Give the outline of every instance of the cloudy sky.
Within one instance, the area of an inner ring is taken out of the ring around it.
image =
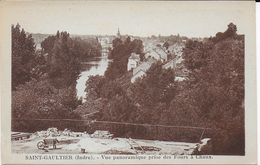
[[[232,22],[237,26],[239,34],[243,34],[246,27],[243,21],[247,16],[248,3],[240,2],[168,2],[100,2],[79,2],[63,1],[61,2],[14,2],[5,9],[11,14],[5,15],[5,19],[11,24],[15,24],[19,23],[26,32],[37,33],[55,34],[57,30],[66,31],[73,34],[115,35],[119,27],[121,34],[126,34],[138,36],[165,35],[175,35],[179,33],[181,36],[194,37],[205,37],[214,36],[217,32],[226,30],[229,23]]]

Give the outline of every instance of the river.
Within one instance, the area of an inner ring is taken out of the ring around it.
[[[86,94],[86,92],[84,92],[85,88],[86,88],[85,84],[88,79],[90,75],[104,75],[105,72],[108,66],[109,60],[106,58],[108,57],[95,57],[97,58],[93,58],[86,62],[83,62],[81,63],[83,70],[80,75],[79,80],[78,78],[76,87],[77,91],[77,94],[78,98],[83,97],[81,98],[85,98]],[[84,102],[84,99],[83,100]]]

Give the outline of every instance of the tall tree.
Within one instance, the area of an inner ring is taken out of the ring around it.
[[[51,57],[52,58],[51,63],[49,75],[55,87],[60,88],[68,87],[72,85],[75,85],[77,79],[80,72],[80,63],[77,57],[74,53],[73,55],[72,47],[73,41],[69,36],[70,35],[66,32],[61,32],[59,38],[55,40],[55,41],[52,52]]]
[[[190,120],[189,124],[200,126],[209,127],[216,131],[211,134],[211,136],[213,141],[215,154],[244,154],[244,136],[245,138],[244,129],[244,41],[238,38],[236,32],[236,25],[230,24],[224,33],[217,33],[213,40],[212,39],[205,43],[194,41],[188,41],[184,50],[184,63],[186,67],[190,71],[189,80],[186,85],[186,90],[183,91],[183,96],[178,97],[179,99],[172,102],[172,112],[182,115],[189,114],[193,114],[194,118]],[[183,118],[177,117],[180,118],[172,121],[176,121]],[[219,34],[223,34],[223,36],[219,36]],[[183,123],[180,120],[179,123]]]
[[[15,89],[19,84],[23,84],[26,82],[31,80],[33,76],[32,71],[35,66],[36,65],[34,61],[36,57],[35,56],[35,44],[33,39],[31,35],[27,37],[25,32],[24,29],[20,30],[20,26],[18,23],[16,26],[12,25],[12,90],[16,90]]]
[[[131,54],[133,52],[137,54],[141,54],[143,51],[143,45],[142,40],[138,39],[134,39],[131,43],[130,46]]]
[[[109,65],[105,73],[105,76],[111,79],[115,79],[120,77],[124,75],[127,71],[127,67],[128,59],[133,52],[141,55],[143,61],[143,56],[144,56],[142,52],[143,51],[143,47],[142,40],[138,39],[134,39],[131,43],[130,37],[127,37],[125,41],[123,42],[121,39],[117,38],[113,40],[113,49],[109,57],[111,59],[113,59],[113,62],[109,64]]]
[[[166,109],[169,107],[170,103],[177,93],[174,70],[170,69],[162,69],[162,62],[157,63],[152,65],[143,78],[138,80],[130,87],[132,91],[132,95],[131,97],[139,107],[138,115],[139,117],[137,121],[144,123],[150,123],[157,124],[161,122],[159,119],[162,113],[163,113],[162,109]]]
[[[55,42],[57,36],[48,36],[41,44],[41,46],[43,50],[44,54],[45,53],[51,54],[51,52],[54,46],[54,42]]]

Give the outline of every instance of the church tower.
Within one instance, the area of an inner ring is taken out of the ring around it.
[[[120,38],[121,37],[120,32],[118,27],[117,37]]]

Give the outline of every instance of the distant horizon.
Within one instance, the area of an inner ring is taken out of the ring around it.
[[[189,38],[203,38],[213,36],[218,32],[223,32],[227,29],[227,25],[232,22],[237,26],[237,34],[245,34],[246,26],[243,21],[246,14],[246,12],[241,6],[231,2],[210,2],[212,3],[206,2],[165,2],[112,2],[68,2],[64,3],[58,2],[26,2],[21,4],[17,2],[13,2],[13,6],[9,8],[16,17],[7,16],[4,18],[14,25],[19,24],[25,31],[30,33],[51,34],[56,34],[57,30],[62,31],[66,31],[73,35],[116,35],[118,28],[119,28],[122,35],[126,35],[144,37],[148,37],[153,35],[158,36],[158,35],[165,36],[176,35],[185,36]]]
[[[101,37],[106,36],[110,36],[108,37],[112,36],[115,37],[118,35],[114,34],[108,34],[104,35],[96,34],[72,34],[67,31],[65,32],[69,33],[70,37],[72,35],[76,36],[74,35],[81,36],[103,36]],[[153,35],[149,36],[138,36],[126,34],[124,34],[120,36],[130,36],[134,37],[147,38],[153,36]],[[24,29],[26,33],[33,34],[48,35],[56,35],[56,33],[51,34],[47,33],[33,33],[29,32]],[[189,37],[182,35],[179,36],[181,37],[186,37],[191,39],[192,38],[208,38],[213,37],[217,34],[213,35],[209,37]],[[172,34],[170,35],[160,35],[162,37],[176,36],[179,34]],[[156,36],[157,35],[154,35],[155,37],[159,37],[159,35]],[[236,34],[239,35],[245,35],[243,34]],[[58,32],[62,32],[64,31],[60,31]],[[220,31],[223,32],[225,31]],[[216,33],[218,33],[217,31]]]

